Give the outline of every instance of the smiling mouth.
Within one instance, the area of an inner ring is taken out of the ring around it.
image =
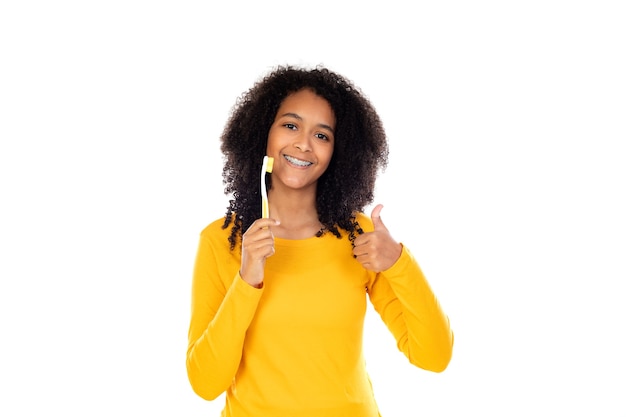
[[[284,155],[285,159],[290,163],[297,166],[302,167],[307,167],[313,165],[313,163],[308,161],[304,161],[293,157],[292,156]]]

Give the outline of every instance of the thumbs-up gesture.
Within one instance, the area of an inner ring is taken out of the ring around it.
[[[397,261],[401,254],[402,248],[400,244],[393,239],[380,217],[380,213],[384,205],[379,204],[372,209],[371,218],[373,222],[374,230],[358,236],[354,242],[353,254],[358,261],[367,269],[376,272],[387,270]]]

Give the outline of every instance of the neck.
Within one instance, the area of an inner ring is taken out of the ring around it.
[[[268,196],[271,217],[280,221],[280,225],[272,227],[273,232],[276,237],[288,239],[302,239],[314,236],[320,230],[322,226],[318,219],[318,214],[315,205],[315,195],[311,193],[300,193],[296,192],[288,193],[280,193],[278,194],[270,192]]]

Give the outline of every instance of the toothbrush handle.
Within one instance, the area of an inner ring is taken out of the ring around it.
[[[265,218],[269,218],[269,210],[267,198],[263,197],[262,202],[262,217]]]

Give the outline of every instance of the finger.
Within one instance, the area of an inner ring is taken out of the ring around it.
[[[278,222],[272,219],[262,218],[264,219],[259,219],[253,223],[243,235],[242,238],[244,247],[246,247],[250,250],[268,244],[273,245],[273,234],[269,226],[278,224]]]
[[[249,227],[248,231],[263,229],[267,229],[268,227],[275,226],[279,225],[281,223],[277,220],[272,218],[261,218],[257,220]]]
[[[371,215],[372,223],[373,221],[374,230],[378,230],[382,229],[385,230],[386,228],[380,216],[380,212],[382,211],[383,205],[381,204],[377,204],[372,211]]]
[[[357,257],[362,256],[366,254],[366,252],[360,247],[355,247],[352,252],[354,258],[359,258]]]
[[[280,224],[280,221],[277,220],[272,218],[263,218],[257,220],[258,226],[261,228],[272,226],[276,226]]]

